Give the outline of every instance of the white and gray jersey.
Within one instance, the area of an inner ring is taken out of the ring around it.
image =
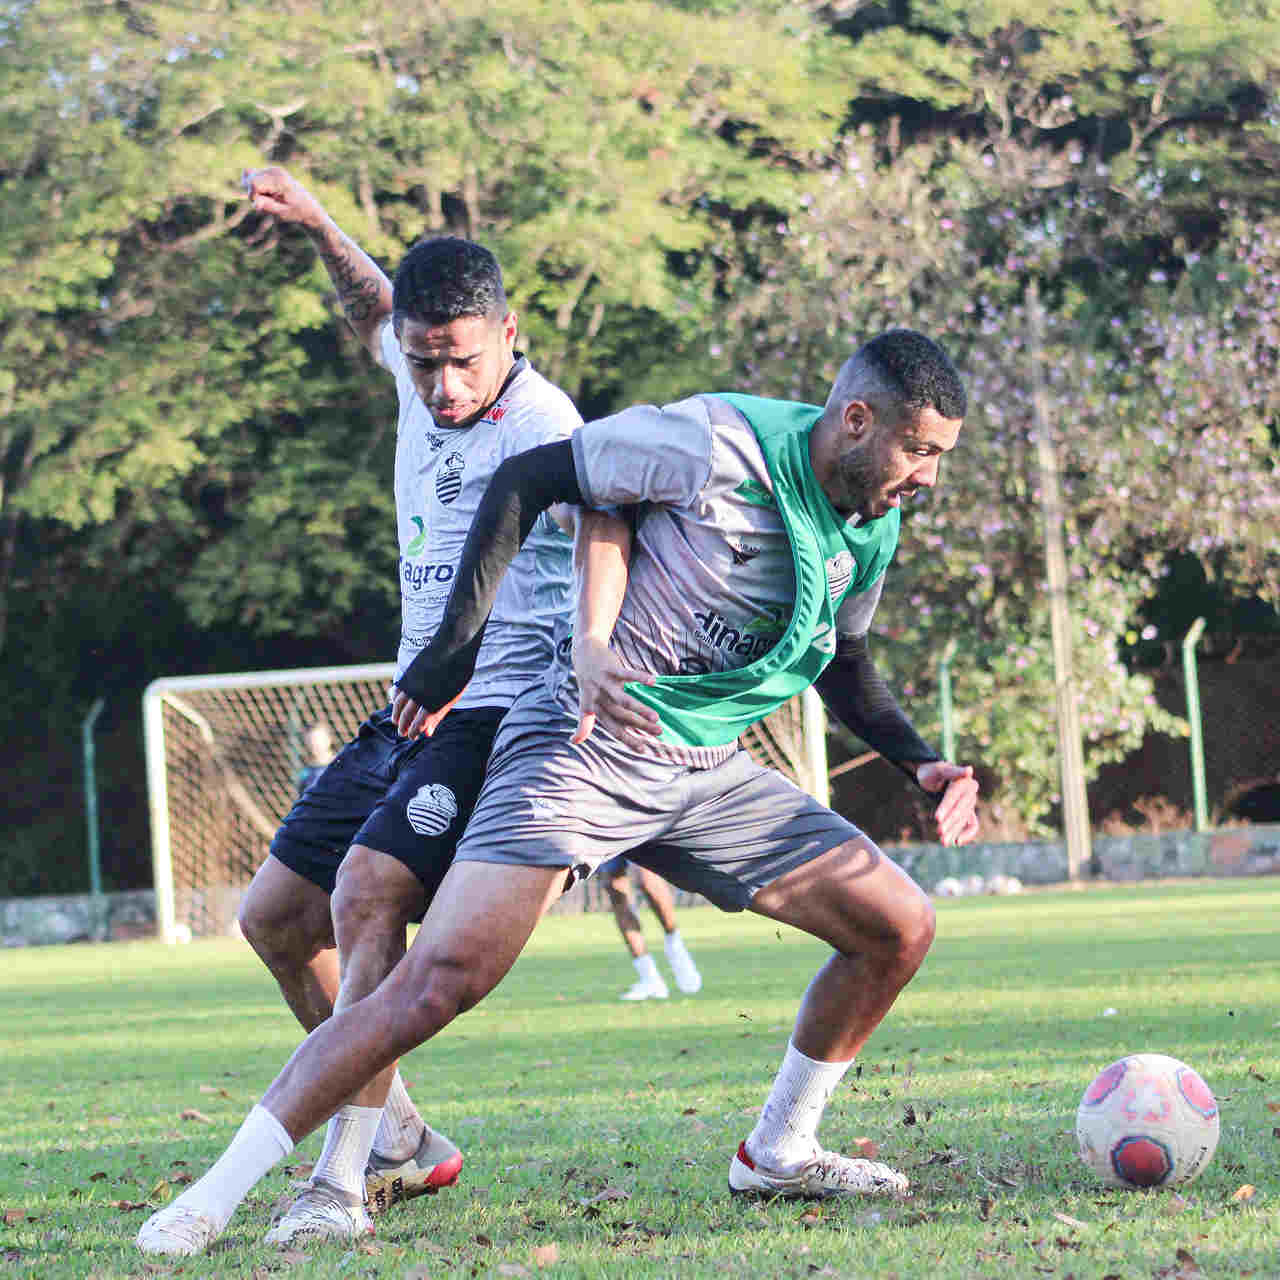
[[[582,424],[571,400],[520,357],[499,398],[482,419],[464,429],[439,428],[419,396],[389,321],[381,332],[382,364],[395,376],[399,406],[394,488],[399,537],[399,574],[402,608],[402,627],[396,667],[398,677],[438,630],[472,519],[497,467],[506,458],[543,444],[566,439]],[[504,578],[489,619],[474,675],[458,703],[459,707],[506,706],[543,676],[552,653],[556,625],[567,618],[572,599],[572,540],[543,512]]]
[[[586,504],[597,508],[639,504],[628,586],[611,645],[627,663],[660,675],[693,675],[740,668],[761,657],[778,642],[791,619],[796,598],[793,551],[780,511],[768,499],[773,484],[754,432],[736,408],[713,396],[698,396],[663,407],[639,406],[585,425],[572,439],[576,473]],[[844,600],[835,622],[840,635],[855,636],[867,633],[882,589],[883,575],[869,590]],[[577,712],[577,689],[572,670],[568,625],[558,637],[556,661],[548,676],[555,699],[569,712]],[[731,755],[734,746],[706,748],[656,744],[660,753],[702,767]]]

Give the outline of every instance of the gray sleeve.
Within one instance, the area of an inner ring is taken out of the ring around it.
[[[836,615],[836,632],[839,637],[854,637],[866,635],[869,631],[874,614],[880,600],[886,575],[882,573],[880,577],[870,588],[858,594],[849,596],[842,603]]]
[[[712,431],[702,400],[694,398],[660,408],[650,405],[633,407],[611,416],[588,423],[571,437],[578,482],[586,504],[595,508],[654,501],[683,507],[691,504],[706,485],[711,472]]]

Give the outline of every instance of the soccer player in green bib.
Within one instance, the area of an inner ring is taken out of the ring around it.
[[[247,1188],[381,1067],[430,1038],[502,980],[544,911],[570,882],[621,854],[728,911],[749,910],[807,932],[834,948],[805,991],[786,1054],[755,1126],[729,1157],[732,1192],[801,1197],[902,1194],[908,1179],[882,1163],[824,1150],[816,1132],[827,1102],[861,1048],[920,965],[934,937],[934,913],[927,895],[860,830],[738,747],[742,730],[812,684],[833,714],[936,799],[936,834],[944,844],[967,844],[978,835],[977,786],[972,769],[945,761],[919,736],[875,669],[866,638],[897,542],[901,502],[938,482],[940,461],[957,443],[967,402],[961,378],[940,346],[920,333],[896,328],[873,338],[848,357],[822,407],[729,394],[702,394],[666,407],[634,407],[502,463],[477,511],[439,631],[401,675],[392,712],[402,735],[432,734],[468,680],[496,588],[541,511],[558,502],[634,513],[632,545],[612,536],[580,548],[580,593],[573,635],[561,635],[546,682],[517,698],[499,730],[471,820],[413,946],[374,993],[313,1031],[253,1111],[215,1170],[235,1169]]]

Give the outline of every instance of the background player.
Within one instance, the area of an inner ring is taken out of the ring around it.
[[[598,867],[597,874],[603,879],[614,917],[637,974],[637,981],[621,995],[622,1000],[668,999],[669,991],[648,948],[640,921],[632,905],[630,868],[634,866],[635,878],[641,891],[649,903],[664,930],[664,951],[680,990],[691,995],[701,989],[702,978],[678,929],[673,893],[664,880],[639,864],[630,864],[625,857],[619,856]]]

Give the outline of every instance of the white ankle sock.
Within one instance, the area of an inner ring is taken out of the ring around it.
[[[810,1158],[818,1147],[817,1129],[829,1099],[852,1062],[823,1062],[808,1058],[790,1043],[756,1126],[746,1143],[749,1154],[774,1172],[789,1173]]]
[[[411,1098],[397,1069],[394,1076],[373,1143],[373,1150],[387,1159],[407,1159],[417,1151],[427,1127]]]
[[[328,1123],[323,1150],[311,1174],[312,1181],[320,1181],[345,1193],[363,1198],[365,1170],[383,1109],[346,1105],[338,1110]]]
[[[655,962],[651,954],[646,952],[644,955],[633,957],[633,965],[642,981],[656,984],[661,981]]]
[[[293,1149],[294,1143],[278,1119],[258,1103],[253,1108],[223,1154],[203,1177],[189,1187],[173,1203],[181,1203],[206,1215],[221,1228],[225,1226],[244,1197],[273,1166]]]

